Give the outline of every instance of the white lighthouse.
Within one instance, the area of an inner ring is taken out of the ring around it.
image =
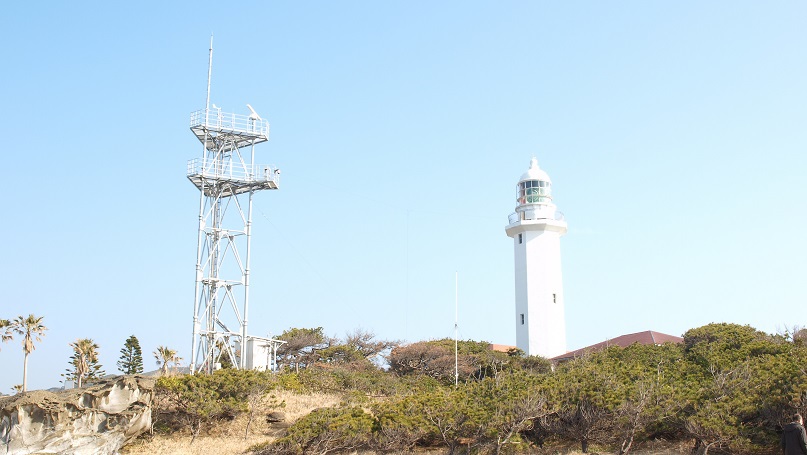
[[[566,353],[566,335],[560,249],[560,237],[567,232],[567,225],[562,214],[552,201],[551,181],[547,173],[539,168],[537,159],[533,157],[528,171],[522,175],[518,183],[518,192],[516,212],[510,215],[506,233],[514,240],[516,341],[517,347],[529,355],[536,355],[549,358]]]

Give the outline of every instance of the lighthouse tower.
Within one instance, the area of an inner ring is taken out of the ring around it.
[[[529,355],[536,355],[549,358],[566,353],[566,335],[560,249],[560,237],[567,232],[567,225],[562,214],[552,201],[551,181],[547,173],[539,168],[537,159],[533,158],[527,172],[522,175],[518,183],[518,192],[516,212],[510,215],[506,232],[514,241],[516,328],[517,347]]]

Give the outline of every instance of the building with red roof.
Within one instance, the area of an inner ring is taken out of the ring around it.
[[[613,346],[627,347],[636,343],[644,345],[660,345],[666,343],[679,343],[683,342],[683,338],[676,336],[653,331],[645,331],[636,333],[624,335],[572,351],[551,358],[552,361],[559,362],[582,356],[588,353],[598,351]]]

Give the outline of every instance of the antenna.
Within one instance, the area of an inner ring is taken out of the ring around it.
[[[250,119],[255,120],[262,120],[258,113],[253,109],[251,105],[247,103],[246,105],[250,111],[251,113],[249,117]]]
[[[455,321],[454,330],[455,352],[455,388],[458,384],[458,375],[459,377],[458,368],[458,272],[455,271]]]
[[[210,42],[209,55],[208,75],[207,82],[206,107],[205,105],[206,112],[210,108],[210,93],[212,70],[213,44],[213,35],[211,34]]]

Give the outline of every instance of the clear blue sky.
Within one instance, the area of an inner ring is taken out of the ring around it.
[[[282,189],[256,195],[250,324],[254,335],[277,334],[290,327],[322,327],[332,336],[363,327],[384,338],[412,341],[453,336],[455,270],[459,273],[460,337],[514,345],[513,245],[503,230],[515,205],[516,182],[534,154],[553,180],[555,201],[570,225],[561,245],[570,350],[626,333],[653,330],[676,335],[711,322],[745,323],[770,333],[807,320],[807,241],[804,234],[807,155],[807,4],[801,1],[465,2],[245,2],[229,5],[199,2],[10,2],[0,18],[0,125],[5,193],[0,228],[2,243],[0,317],[40,314],[50,330],[30,358],[30,388],[56,387],[70,357],[69,341],[90,337],[100,345],[102,365],[112,374],[124,340],[133,333],[140,339],[149,369],[157,368],[150,353],[159,345],[174,347],[186,359],[190,357],[198,191],[185,179],[186,161],[201,155],[201,146],[188,129],[189,112],[204,107],[209,36],[215,34],[212,101],[228,112],[247,113],[248,102],[273,126],[270,141],[258,148],[258,161],[282,168]],[[0,346],[0,392],[21,383],[22,352],[17,340]]]

